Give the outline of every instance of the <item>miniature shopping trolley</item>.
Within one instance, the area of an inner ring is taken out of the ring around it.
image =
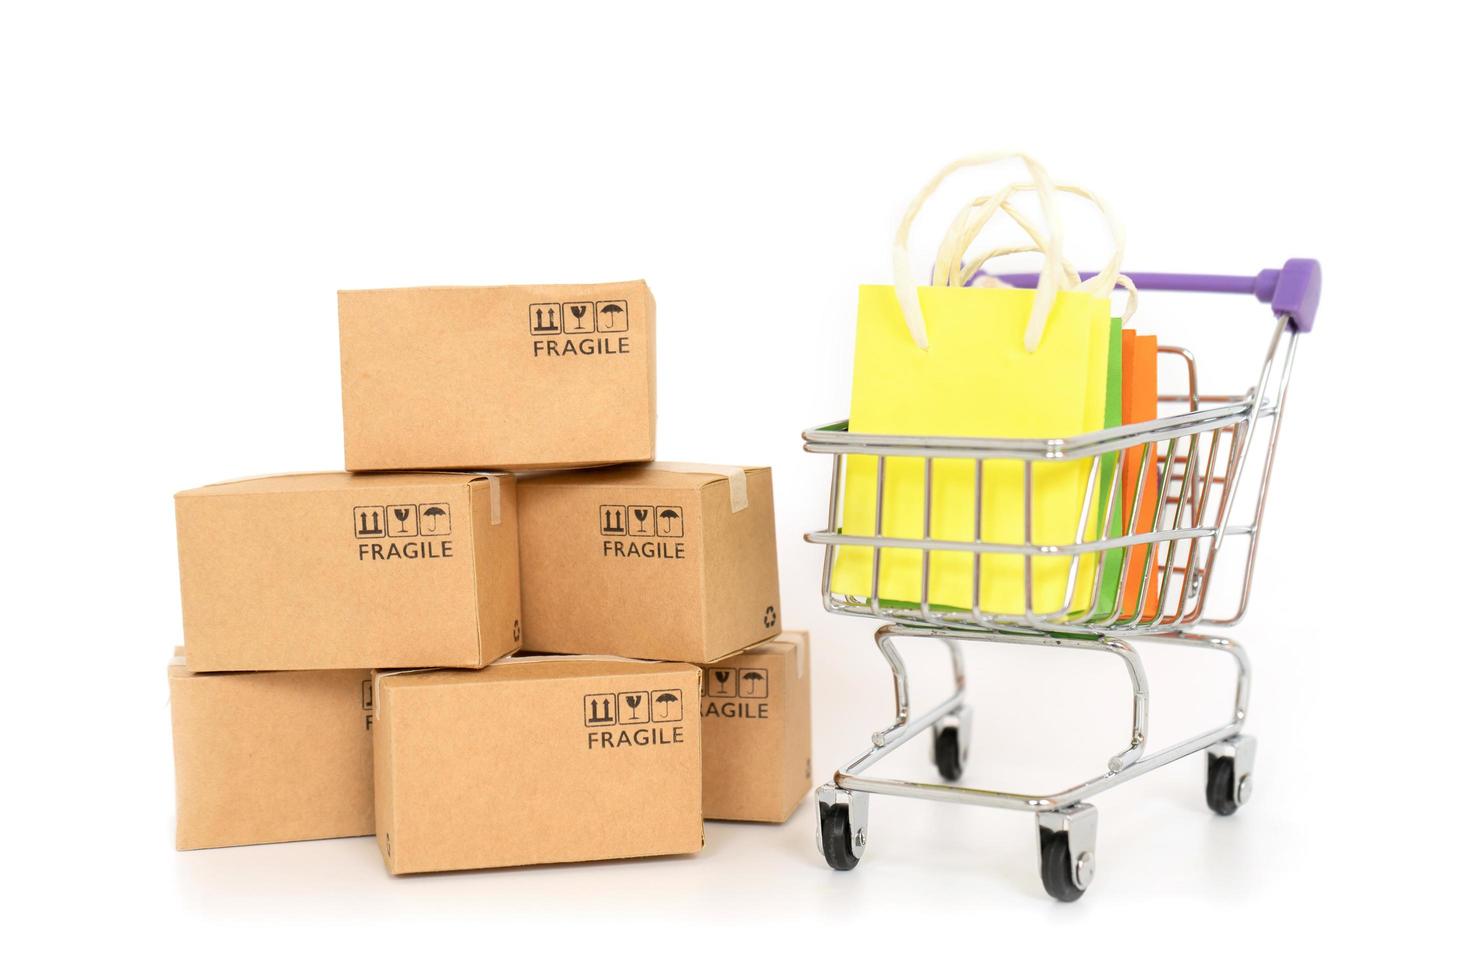
[[[1182,348],[1159,347],[1160,355],[1182,360],[1189,390],[1160,396],[1160,419],[1076,436],[1044,440],[895,436],[849,432],[846,421],[805,431],[805,450],[833,457],[827,527],[805,538],[824,547],[823,598],[828,612],[883,621],[874,639],[894,678],[895,718],[872,736],[871,744],[817,790],[820,849],[833,869],[856,868],[868,844],[871,793],[1026,811],[1036,814],[1040,873],[1046,892],[1063,902],[1079,899],[1094,878],[1098,813],[1086,800],[1099,792],[1200,751],[1207,753],[1205,802],[1217,814],[1230,815],[1249,799],[1256,740],[1243,733],[1250,688],[1250,663],[1240,643],[1196,629],[1234,626],[1246,613],[1265,502],[1298,337],[1312,328],[1320,293],[1321,270],[1314,260],[1296,259],[1253,277],[1131,274],[1138,289],[1252,295],[1270,305],[1276,320],[1256,385],[1238,397],[1199,394],[1193,356]],[[970,710],[965,704],[964,642],[998,642],[1099,651],[1122,659],[1132,685],[1132,721],[1127,742],[1101,774],[1057,793],[1021,793],[956,785],[967,763]],[[1232,658],[1237,674],[1233,714],[1225,724],[1165,748],[1148,750],[1148,680],[1133,641],[1147,639],[1217,651]],[[1106,519],[1089,534],[1080,524],[1073,544],[1035,544],[1032,532],[1032,481],[1035,468],[1065,460],[1088,461]],[[1040,561],[1079,563],[1108,552],[1122,556],[1122,582],[1155,580],[1156,601],[1122,587],[1110,596],[1098,584],[1104,576],[1070,575],[1068,600],[1056,610],[1037,609],[1030,582]],[[907,668],[895,641],[909,636],[943,640],[953,666],[955,691],[930,711],[917,713],[911,708]],[[975,539],[958,541],[931,534],[935,463],[948,467],[974,464]],[[995,460],[1022,469],[1025,535],[1020,543],[988,539],[981,518],[985,473]],[[922,460],[923,532],[919,538],[883,535],[884,474],[896,458]],[[876,458],[877,512],[872,535],[845,533],[840,523],[847,463],[855,457]],[[999,553],[1025,570],[1024,611],[1000,614],[981,607],[982,556]],[[930,601],[930,562],[941,551],[972,556],[974,604],[968,609]],[[878,778],[867,773],[879,761],[925,730],[932,733],[933,760],[945,782]],[[922,555],[919,602],[881,600],[879,578],[885,554],[899,550]],[[840,546],[871,552],[872,585],[866,597],[834,592],[834,558]],[[1152,508],[1142,505],[1145,479],[1137,478],[1133,501],[1124,501],[1123,465],[1102,465],[1140,447],[1155,482]],[[1226,607],[1206,613],[1206,600],[1222,583],[1226,581]],[[999,277],[1017,286],[1035,286],[1035,274]],[[1236,553],[1234,564],[1219,560],[1226,550]],[[1147,574],[1128,575],[1136,561]]]

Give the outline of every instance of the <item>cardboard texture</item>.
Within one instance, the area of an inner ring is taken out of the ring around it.
[[[454,666],[479,667],[519,648],[520,606],[515,480],[507,475],[319,473],[269,477],[214,485],[175,495],[186,656],[192,670],[201,671]]]
[[[655,438],[655,322],[653,297],[643,281],[586,285],[409,288],[338,292],[346,466],[351,470],[408,469],[526,469],[587,466],[653,459]]]
[[[377,839],[388,870],[395,874],[694,853],[702,848],[700,725],[698,715],[700,671],[693,666],[579,657],[515,657],[478,671],[380,672],[376,677],[378,716],[374,725]]]
[[[180,850],[325,838],[371,835],[374,831],[370,671],[360,670],[203,674],[189,671],[179,656],[168,667],[173,730],[177,805],[176,845]]]
[[[708,663],[780,633],[780,609],[770,468],[721,467],[702,464],[657,463],[648,465],[540,475],[520,481],[523,609],[526,649],[567,654],[608,654],[656,660]]]
[[[783,822],[790,817],[811,788],[811,668],[807,633],[789,631],[757,647],[705,668],[703,708],[704,812],[706,819]]]

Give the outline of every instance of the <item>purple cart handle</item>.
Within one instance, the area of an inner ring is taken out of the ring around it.
[[[1259,301],[1269,303],[1276,316],[1287,316],[1292,329],[1298,332],[1311,332],[1320,300],[1322,275],[1320,264],[1314,259],[1290,259],[1279,269],[1265,269],[1255,276],[1238,276],[1156,273],[1126,273],[1140,291],[1149,290],[1254,295]],[[1021,288],[1034,288],[1038,277],[1036,273],[1001,274],[995,278]],[[977,272],[966,285],[971,284],[982,272]],[[1088,278],[1093,273],[1081,273],[1082,278]]]

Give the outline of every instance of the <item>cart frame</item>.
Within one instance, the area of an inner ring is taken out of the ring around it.
[[[1242,733],[1248,710],[1252,670],[1244,647],[1226,637],[1197,632],[1196,626],[1231,626],[1242,620],[1248,606],[1263,514],[1299,335],[1313,327],[1320,292],[1321,268],[1314,260],[1297,259],[1253,277],[1131,274],[1138,289],[1251,294],[1271,305],[1276,321],[1256,385],[1241,396],[1200,395],[1193,356],[1183,349],[1160,347],[1160,354],[1183,358],[1189,391],[1159,398],[1188,411],[1147,422],[1067,438],[1034,440],[873,435],[848,432],[845,421],[805,431],[805,451],[833,456],[827,527],[805,538],[824,547],[822,602],[828,612],[884,621],[874,639],[893,676],[895,718],[816,792],[819,847],[833,869],[851,870],[867,850],[869,797],[875,794],[1028,811],[1036,814],[1039,867],[1045,889],[1054,897],[1069,902],[1084,894],[1096,870],[1097,810],[1084,801],[1109,788],[1196,753],[1206,752],[1206,801],[1217,814],[1231,815],[1250,798],[1256,740]],[[946,780],[959,780],[967,758],[971,711],[965,704],[964,642],[1005,643],[1106,652],[1123,660],[1131,687],[1132,709],[1128,740],[1103,773],[1060,791],[1036,794],[868,775],[868,770],[918,734],[932,731],[934,760]],[[1233,713],[1226,723],[1154,752],[1147,751],[1149,690],[1138,639],[1224,652],[1237,669]],[[840,525],[846,460],[853,456],[877,457],[874,531],[881,533],[889,459],[922,459],[923,533],[919,538],[844,533]],[[1038,543],[1032,536],[1033,471],[1037,466],[1090,459],[1088,498],[1073,542]],[[975,535],[966,542],[931,536],[936,460],[974,461]],[[1019,463],[1023,471],[1024,542],[987,540],[981,518],[986,463],[994,459]],[[938,639],[948,647],[954,675],[954,692],[921,715],[912,709],[907,668],[896,641],[908,638]],[[982,555],[1019,555],[1024,577],[1024,610],[1000,613],[981,607]],[[961,609],[930,602],[931,555],[941,551],[973,555],[973,607]],[[878,598],[884,549],[922,553],[918,603],[894,603]],[[1131,602],[1120,584],[1111,606],[1101,601],[1101,571],[1092,573],[1091,593],[1084,593],[1079,566],[1090,555],[1098,570],[1108,551],[1122,554],[1121,584],[1134,562],[1147,563]],[[1240,539],[1246,544],[1237,597],[1226,616],[1206,614],[1223,545]],[[837,593],[831,586],[837,548],[860,547],[871,552],[871,588],[867,597]],[[1066,598],[1057,609],[1036,609],[1033,562],[1068,560]],[[1159,488],[1152,515],[1141,521],[1144,477],[1137,478],[1131,509],[1124,499],[1123,454],[1141,449]],[[1093,502],[1104,458],[1113,459],[1111,482]],[[1150,574],[1159,576],[1159,599],[1151,613],[1146,584]],[[1248,520],[1232,525],[1242,494],[1251,498]],[[1034,274],[1001,277],[1021,286],[1034,285]],[[1114,516],[1132,514],[1122,534],[1114,533]]]

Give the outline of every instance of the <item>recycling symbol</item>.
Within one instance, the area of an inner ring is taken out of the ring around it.
[[[768,606],[765,611],[763,623],[766,628],[772,628],[776,623],[776,615],[774,606]]]

